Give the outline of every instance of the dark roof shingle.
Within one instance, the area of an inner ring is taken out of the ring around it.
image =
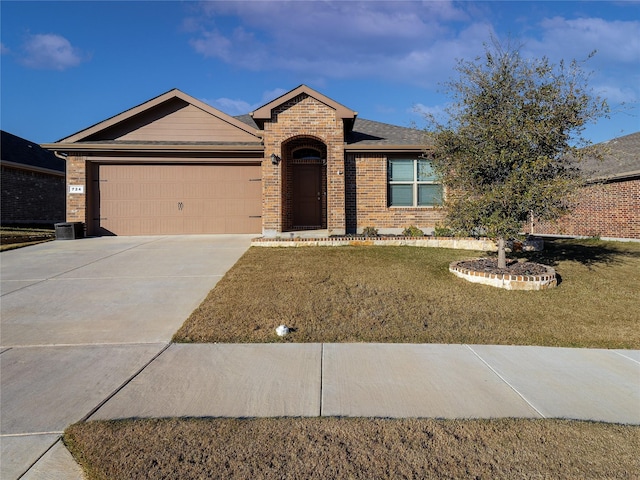
[[[615,179],[640,176],[640,132],[635,133],[612,139],[595,146],[603,148],[603,157],[602,161],[596,159],[592,157],[585,158],[581,164],[581,168],[590,180],[602,180]]]
[[[56,156],[51,152],[42,148],[37,144],[12,134],[5,131],[1,131],[1,143],[0,150],[1,160],[31,167],[46,169],[64,173],[66,170],[66,162]]]

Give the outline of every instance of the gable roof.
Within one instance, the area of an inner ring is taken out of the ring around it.
[[[580,165],[580,167],[591,181],[621,180],[629,178],[640,177],[640,132],[635,133],[613,139],[597,145],[595,147],[602,147],[604,154],[601,161],[591,157],[586,157]]]
[[[115,128],[136,117],[168,104],[173,101],[179,100],[194,107],[216,118],[232,127],[243,131],[255,137],[256,141],[260,141],[256,131],[244,123],[225,113],[177,89],[173,89],[169,91],[123,112],[62,139],[54,143],[61,144],[68,144],[86,141],[99,136],[100,132]]]
[[[0,131],[0,152],[2,164],[9,166],[47,173],[64,174],[66,170],[65,161],[57,157],[52,153],[42,148],[37,144],[12,134],[5,131]]]
[[[347,150],[392,147],[397,147],[404,146],[424,149],[427,145],[427,137],[425,132],[419,129],[403,127],[359,118],[354,123],[352,131],[347,134],[345,140]]]
[[[256,122],[259,127],[262,128],[265,120],[271,119],[273,110],[297,96],[305,94],[311,97],[335,110],[337,119],[343,120],[348,132],[349,131],[358,113],[303,84],[273,100],[254,111],[249,114]]]
[[[418,129],[399,126],[360,118],[356,118],[351,131],[346,133],[345,142],[345,150],[350,151],[366,151],[378,150],[387,152],[390,150],[409,150],[413,151],[426,149],[428,145],[428,137],[424,131]],[[236,116],[235,118],[254,128],[258,128],[257,124],[250,114]]]

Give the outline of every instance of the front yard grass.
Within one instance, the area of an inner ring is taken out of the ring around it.
[[[86,471],[89,480],[136,478],[157,479],[235,478],[240,479],[303,479],[472,478],[501,479],[524,478],[588,478],[592,479],[635,478],[639,471],[640,427],[559,420],[463,420],[322,418],[229,419],[164,419],[105,421],[74,424],[65,431],[64,442]]]
[[[54,240],[55,238],[55,231],[51,229],[37,228],[5,227],[0,227],[0,251],[11,250],[49,241]]]
[[[523,255],[527,259],[554,266],[562,280],[556,289],[532,292],[509,291],[467,282],[448,273],[450,261],[486,255],[480,252],[414,247],[355,247],[251,248],[215,287],[173,337],[176,342],[369,342],[501,344],[612,348],[640,348],[639,308],[640,302],[640,244],[589,240],[546,240],[545,251]],[[274,333],[279,324],[287,324],[293,332],[282,339]]]

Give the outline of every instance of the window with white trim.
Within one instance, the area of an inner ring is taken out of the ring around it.
[[[442,184],[438,180],[433,170],[430,160],[423,159],[389,158],[388,163],[388,206],[393,207],[405,207],[436,206],[442,204],[443,194]]]

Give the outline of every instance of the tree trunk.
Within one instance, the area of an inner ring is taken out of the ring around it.
[[[498,268],[506,268],[506,258],[505,245],[505,241],[503,237],[499,237],[501,238],[498,238]]]

